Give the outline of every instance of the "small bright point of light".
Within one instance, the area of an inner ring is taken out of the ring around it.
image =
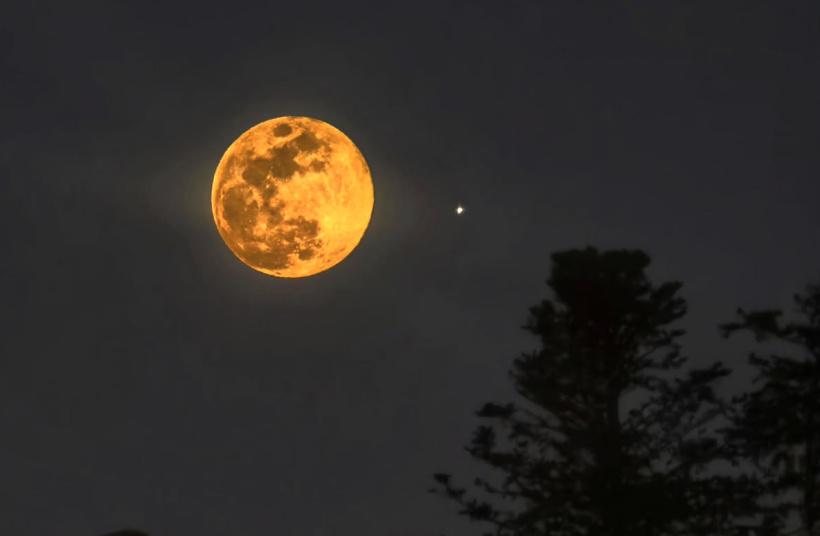
[[[464,208],[463,207],[459,205],[456,209],[456,213],[459,214],[463,213],[464,212]]]

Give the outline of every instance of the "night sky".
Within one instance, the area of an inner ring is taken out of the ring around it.
[[[820,276],[820,6],[807,2],[489,2],[404,2],[295,2],[238,3],[108,2],[79,9],[74,2],[21,2],[0,8],[0,211],[3,248],[0,281],[0,532],[10,536],[91,536],[132,526],[156,536],[194,535],[361,536],[471,535],[479,529],[456,515],[455,504],[426,493],[437,470],[470,478],[474,467],[464,449],[481,403],[512,396],[505,373],[514,358],[538,344],[521,329],[529,308],[546,296],[551,252],[574,247],[639,248],[651,254],[653,281],[680,280],[690,305],[684,349],[696,365],[722,359],[739,367],[722,388],[728,393],[746,386],[746,339],[721,340],[716,324],[734,319],[736,307],[790,307],[791,295]],[[355,142],[371,166],[376,198],[370,227],[352,255],[329,271],[304,279],[277,279],[249,269],[228,250],[215,227],[209,204],[213,174],[225,149],[248,127],[283,114],[316,117],[340,129]]]

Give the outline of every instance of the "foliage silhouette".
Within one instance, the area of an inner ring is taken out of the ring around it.
[[[756,371],[756,388],[734,399],[740,410],[726,434],[727,440],[740,457],[750,460],[759,471],[760,481],[756,505],[771,525],[783,526],[790,514],[797,513],[806,534],[820,534],[820,286],[808,286],[803,295],[795,295],[794,299],[803,321],[782,324],[782,310],[766,310],[749,312],[739,309],[740,321],[724,324],[720,327],[726,337],[738,331],[750,331],[758,342],[771,341],[786,343],[800,350],[800,356],[773,355],[762,357],[752,351],[748,361]]]
[[[449,497],[461,506],[459,513],[490,528],[484,535],[523,536],[726,534],[732,530],[730,501],[734,480],[704,471],[708,465],[726,455],[719,441],[708,435],[708,428],[730,408],[714,394],[713,384],[730,372],[719,362],[707,368],[680,371],[686,362],[676,341],[684,332],[669,326],[686,314],[686,302],[676,295],[682,284],[673,281],[655,287],[644,274],[651,258],[640,250],[599,251],[591,248],[553,253],[551,275],[547,282],[555,298],[532,308],[525,329],[540,339],[540,349],[524,354],[514,361],[510,376],[521,401],[507,404],[487,403],[476,415],[486,423],[478,426],[467,449],[473,458],[504,476],[496,481],[476,477],[471,490],[456,486],[450,474],[434,474],[437,485],[429,491]],[[638,399],[629,409],[627,394]]]

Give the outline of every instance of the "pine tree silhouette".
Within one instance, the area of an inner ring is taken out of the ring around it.
[[[720,326],[726,337],[738,331],[752,332],[758,342],[775,341],[788,344],[794,350],[788,355],[771,355],[764,358],[752,351],[748,361],[757,371],[754,390],[736,398],[734,402],[740,406],[739,414],[726,434],[729,442],[741,457],[751,460],[758,470],[761,480],[757,495],[758,509],[772,527],[782,527],[790,515],[795,513],[800,517],[802,534],[820,535],[820,286],[808,286],[804,294],[793,297],[802,321],[783,324],[780,319],[782,310],[766,310],[749,312],[739,309],[740,322],[728,323]]]
[[[724,455],[719,442],[707,433],[715,418],[729,410],[713,391],[713,384],[729,372],[720,362],[706,368],[681,371],[686,362],[676,341],[684,332],[671,326],[686,314],[686,303],[677,296],[681,283],[652,284],[644,273],[651,260],[642,250],[599,251],[589,248],[555,253],[549,284],[553,297],[532,308],[525,329],[539,338],[540,348],[515,359],[510,375],[521,401],[503,404],[487,403],[476,415],[485,422],[476,429],[467,452],[474,458],[501,475],[497,480],[475,478],[471,491],[455,485],[450,474],[434,474],[437,485],[430,491],[446,496],[460,505],[460,513],[491,528],[485,535],[506,536],[618,536],[690,534],[728,534],[732,529],[730,507],[725,500],[732,488],[732,479],[708,473],[705,466]],[[642,401],[627,409],[625,396],[637,394]]]

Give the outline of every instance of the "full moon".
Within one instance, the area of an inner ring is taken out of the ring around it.
[[[219,233],[232,253],[248,266],[265,274],[283,278],[307,277],[327,270],[344,260],[360,242],[369,224],[374,202],[374,191],[369,167],[360,151],[348,137],[333,126],[313,118],[289,116],[269,120],[252,127],[233,142],[224,154],[215,173],[212,191],[212,211]]]

